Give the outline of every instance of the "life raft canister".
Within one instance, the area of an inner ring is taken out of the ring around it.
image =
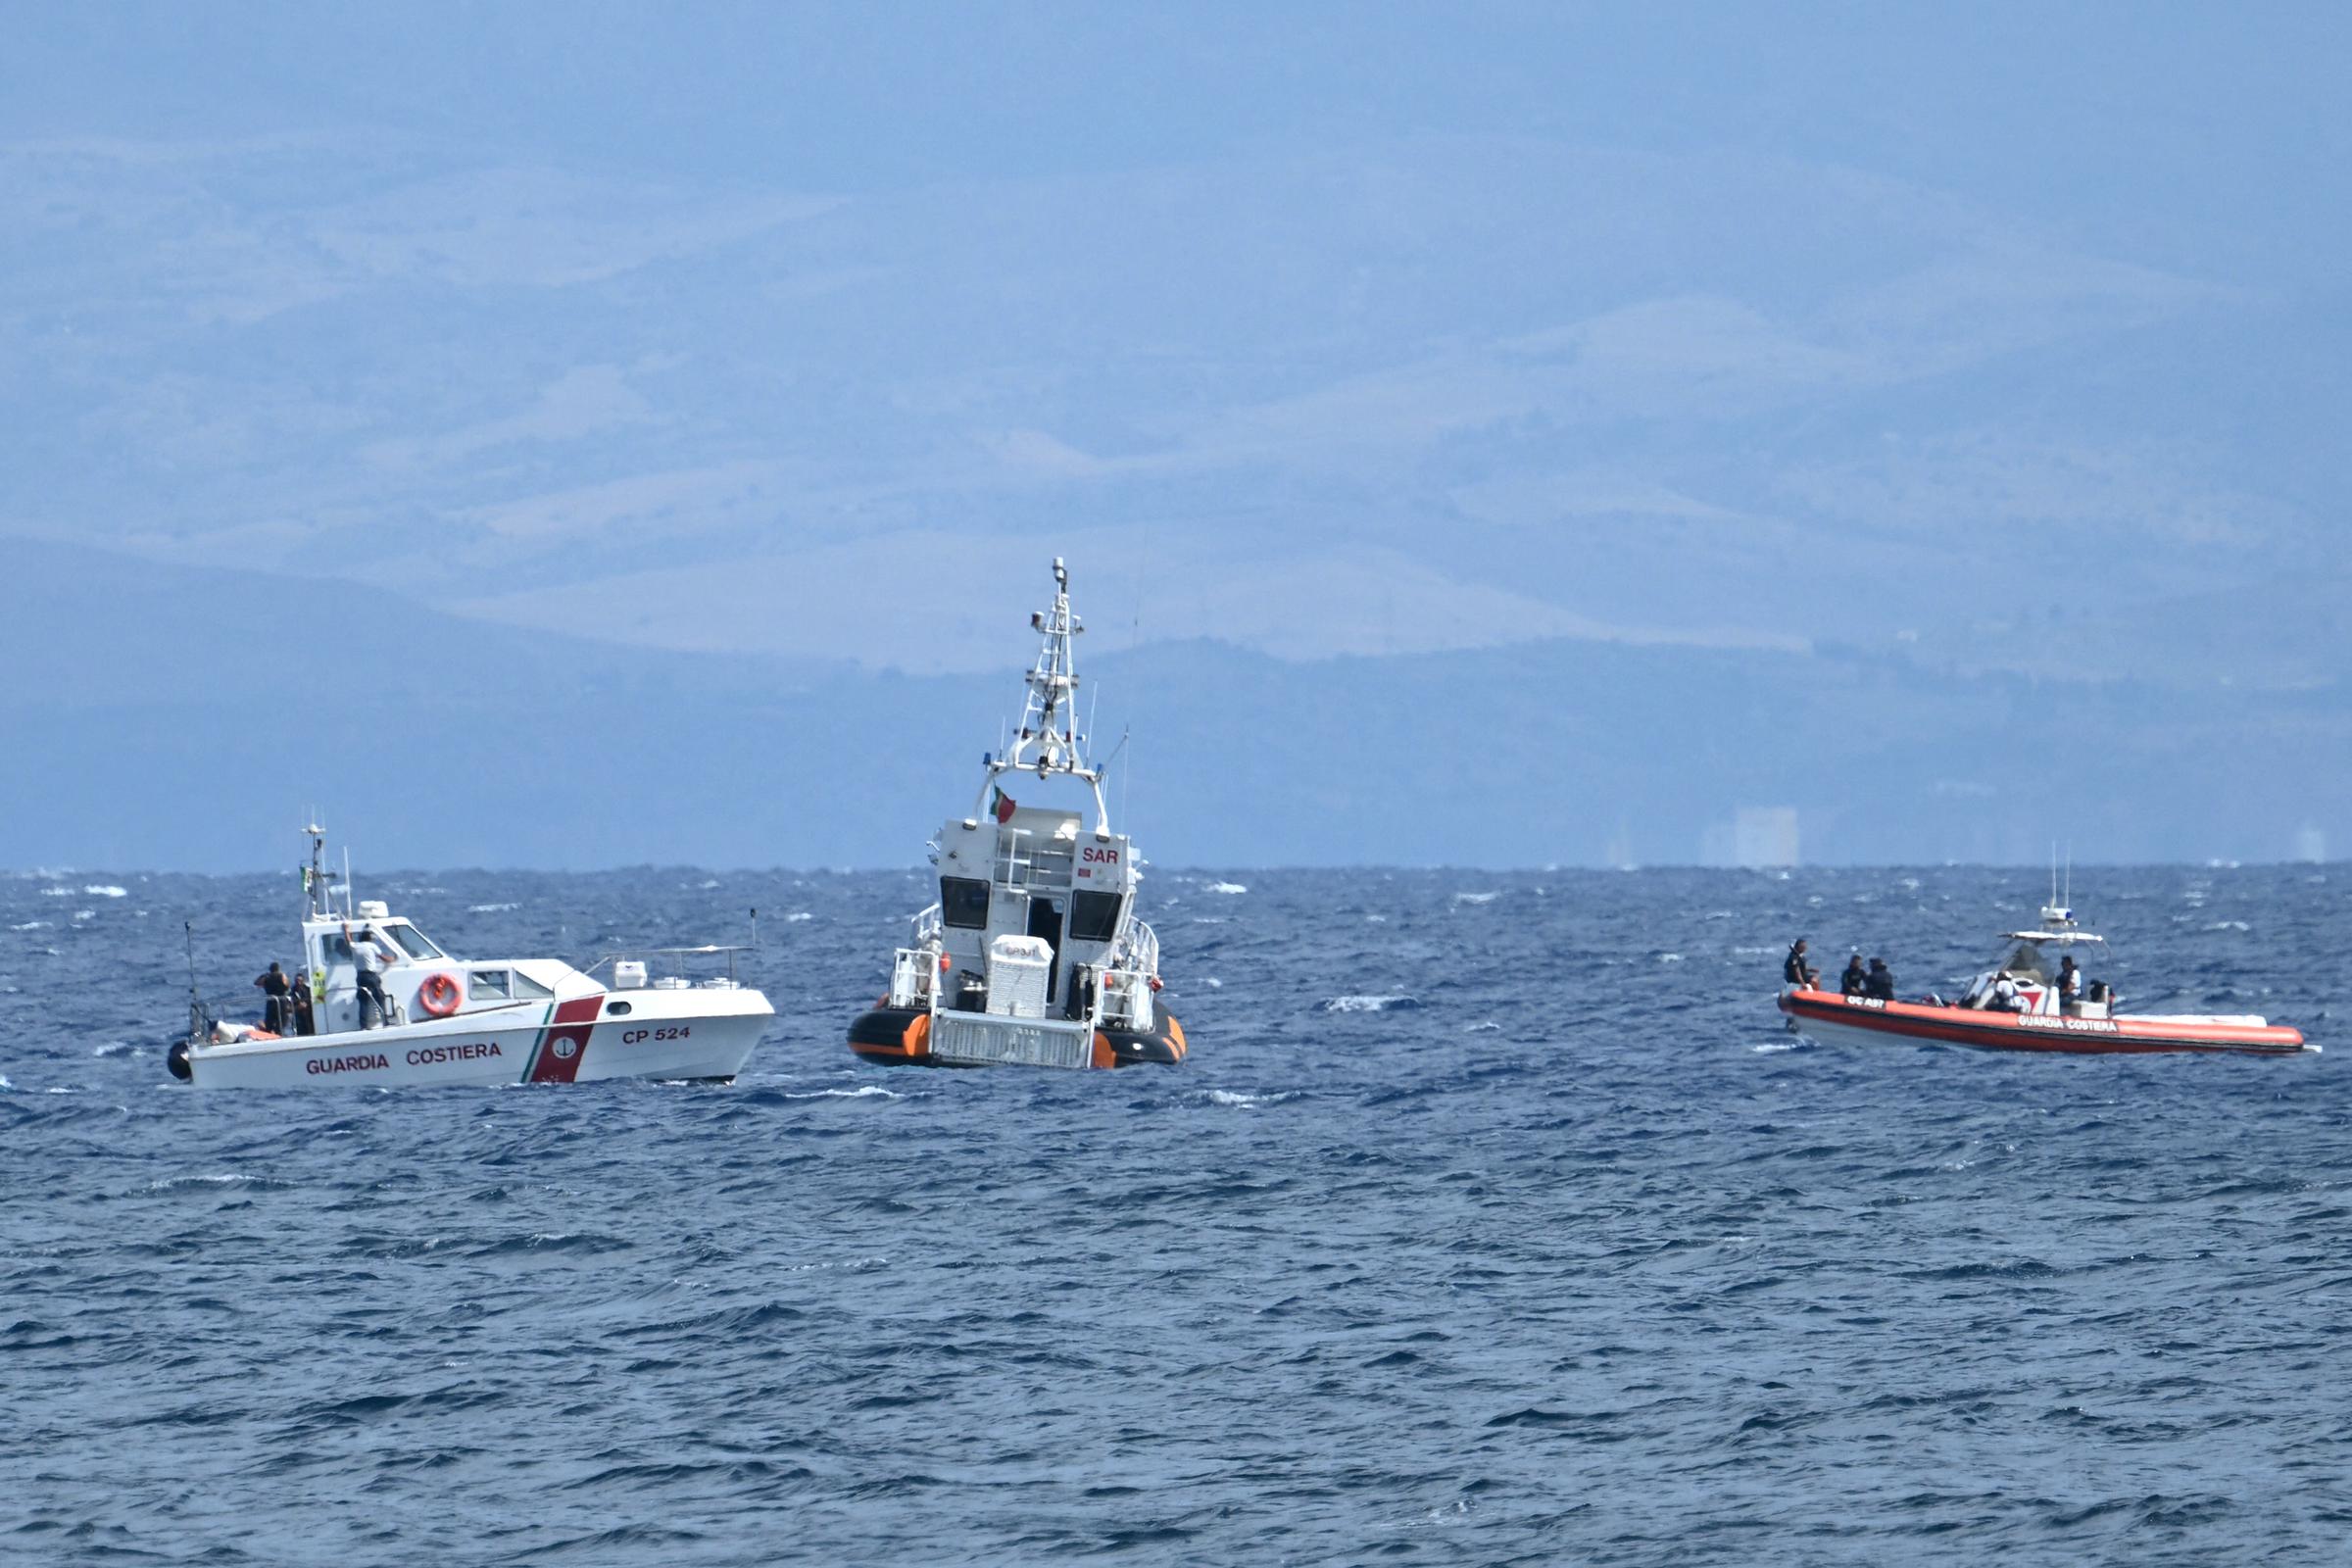
[[[417,992],[418,1007],[429,1016],[444,1017],[454,1013],[463,1003],[463,991],[457,979],[446,971],[429,976],[423,981]]]

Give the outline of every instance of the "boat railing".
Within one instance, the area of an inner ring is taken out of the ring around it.
[[[1014,890],[1035,886],[1061,887],[1071,884],[1075,863],[1075,845],[1057,838],[1037,842],[1033,829],[1003,826],[998,832],[992,879],[1000,886]]]
[[[1101,972],[1098,996],[1098,1017],[1101,1022],[1141,1032],[1151,1032],[1154,1022],[1154,996],[1159,958],[1158,938],[1149,925],[1135,919],[1114,951],[1113,961]]]
[[[894,1007],[927,1008],[930,1003],[936,981],[940,948],[928,945],[915,948],[895,949],[889,1004]]]
[[[609,953],[588,963],[575,966],[580,974],[594,980],[600,971],[609,971],[604,983],[613,990],[639,989],[730,988],[739,987],[738,955],[754,951],[749,945],[703,945],[690,947],[633,948]]]
[[[944,923],[942,906],[936,902],[911,916],[911,945],[916,948],[937,943],[944,935]]]

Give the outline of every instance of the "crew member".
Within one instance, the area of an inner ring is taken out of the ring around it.
[[[316,1034],[316,1019],[311,979],[306,975],[295,979],[290,1000],[294,1032],[302,1037]]]
[[[2015,983],[2005,971],[1998,976],[1993,986],[1988,1005],[1991,1010],[2022,1012],[2025,1006],[2022,995]]]
[[[1863,957],[1856,952],[1849,958],[1849,963],[1840,975],[1840,990],[1842,995],[1849,997],[1859,997],[1867,994],[1868,978],[1865,971]]]
[[[1805,939],[1799,938],[1792,945],[1784,963],[1784,983],[1802,989],[1811,989],[1818,976],[1818,970],[1809,966],[1806,960],[1807,944]]]
[[[352,952],[355,967],[355,982],[360,1004],[360,1026],[365,1029],[389,1023],[391,1019],[390,1005],[382,986],[378,970],[381,959],[374,950],[380,940],[370,930],[354,937],[349,923],[345,921],[343,929],[345,939]]]
[[[293,987],[278,962],[271,961],[266,973],[256,978],[254,985],[266,993],[264,1029],[275,1034],[288,1033],[287,999]]]
[[[1865,994],[1871,998],[1886,1001],[1895,1001],[1895,980],[1883,956],[1874,956],[1870,961]]]
[[[2055,982],[2061,1005],[2081,1001],[2082,977],[2072,955],[2064,955]]]

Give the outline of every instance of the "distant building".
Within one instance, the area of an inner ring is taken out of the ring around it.
[[[1798,813],[1793,807],[1741,807],[1736,814],[1734,826],[1735,862],[1741,867],[1790,867],[1799,863],[1799,838]]]
[[[1701,862],[1719,865],[1728,864],[1745,868],[1779,868],[1798,865],[1800,847],[1798,813],[1794,807],[1740,807],[1729,823],[1719,821],[1707,827],[1702,840]]]

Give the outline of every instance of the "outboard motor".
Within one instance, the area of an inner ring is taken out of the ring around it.
[[[167,1066],[173,1077],[183,1083],[192,1081],[192,1071],[189,1060],[189,1041],[183,1037],[172,1042],[167,1053]]]

